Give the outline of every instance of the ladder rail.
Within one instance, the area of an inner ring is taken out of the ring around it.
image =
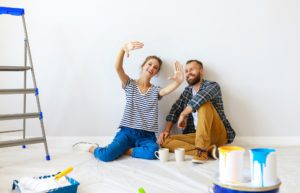
[[[29,61],[31,68],[31,70],[33,82],[35,89],[38,88],[37,85],[35,75],[33,64],[33,62],[31,52],[29,41],[27,29],[26,24],[25,17],[26,16],[22,15],[22,20],[24,32],[26,41],[26,45]],[[47,144],[45,131],[44,126],[43,118],[40,119],[40,123],[42,130],[42,134],[45,140],[44,141],[45,150],[47,155],[49,155],[48,147]],[[36,95],[37,104],[38,110],[40,113],[42,112],[39,97],[39,95]]]
[[[27,46],[26,39],[24,39],[24,67],[27,67]],[[26,137],[26,119],[23,119],[23,139],[27,138]],[[24,94],[23,97],[23,112],[25,115],[26,111],[26,96],[28,95]],[[24,83],[23,88],[26,89],[27,87],[27,71],[24,71]]]

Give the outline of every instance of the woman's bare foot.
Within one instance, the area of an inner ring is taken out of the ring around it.
[[[131,156],[133,151],[133,148],[131,148],[124,154],[130,156]]]
[[[91,146],[93,147],[90,147],[89,152],[93,154],[96,147],[95,146]]]

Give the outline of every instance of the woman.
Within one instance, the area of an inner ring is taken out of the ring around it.
[[[131,42],[125,44],[119,52],[115,66],[118,75],[122,83],[122,87],[125,91],[126,95],[126,104],[124,113],[119,127],[120,131],[116,135],[111,144],[105,147],[98,147],[94,144],[76,144],[76,146],[85,146],[85,149],[94,154],[95,157],[105,162],[114,160],[124,154],[126,154],[136,158],[149,159],[155,159],[154,152],[158,150],[158,146],[155,135],[158,131],[158,100],[162,97],[170,93],[178,87],[183,81],[183,72],[182,67],[177,61],[174,65],[174,76],[169,78],[173,80],[173,82],[163,88],[151,84],[151,80],[159,71],[161,69],[162,61],[158,56],[148,56],[141,66],[142,71],[139,78],[135,80],[131,79],[125,72],[123,68],[123,60],[125,53],[129,58],[129,53],[134,50],[143,48],[143,43],[139,42]]]

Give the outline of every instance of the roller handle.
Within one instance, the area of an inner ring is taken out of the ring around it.
[[[69,167],[66,169],[54,176],[55,179],[58,180],[62,177],[66,175],[72,171],[73,169],[73,167]]]

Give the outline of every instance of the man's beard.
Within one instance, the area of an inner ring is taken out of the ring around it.
[[[193,79],[189,79],[191,80],[186,79],[186,80],[190,86],[193,86],[199,82],[200,82],[201,78],[200,74],[199,74]]]

